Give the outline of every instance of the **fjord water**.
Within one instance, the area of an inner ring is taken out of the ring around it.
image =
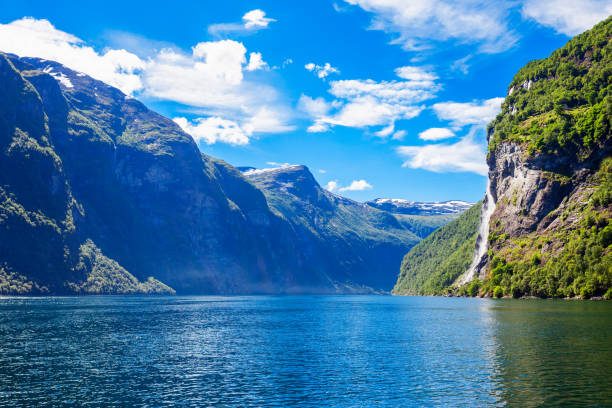
[[[74,404],[159,406],[173,404],[188,406],[485,406],[610,406],[612,402],[612,302],[511,300],[373,296],[261,297],[132,297],[0,298],[0,406]]]

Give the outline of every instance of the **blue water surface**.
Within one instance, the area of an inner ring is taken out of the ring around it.
[[[0,298],[0,406],[88,405],[93,406],[330,406],[334,407],[509,406],[612,406],[612,302],[503,300],[452,298],[371,296],[258,296],[250,297],[102,297]]]

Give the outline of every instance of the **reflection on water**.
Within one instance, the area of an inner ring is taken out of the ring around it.
[[[576,301],[530,301],[502,300],[492,304],[491,311],[494,321],[495,353],[494,362],[496,370],[494,381],[502,399],[507,405],[528,407],[533,406],[558,407],[579,406],[612,406],[612,304],[608,302]]]
[[[177,402],[187,406],[217,405],[248,406],[533,406],[604,405],[611,400],[609,369],[612,365],[612,302],[497,301],[482,299],[413,298],[377,296],[298,296],[292,297],[92,297],[86,298],[0,299],[0,406],[76,403],[159,406]]]

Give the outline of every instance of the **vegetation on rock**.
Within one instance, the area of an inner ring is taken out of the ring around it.
[[[448,293],[456,279],[468,269],[473,256],[480,219],[482,203],[479,202],[465,212],[455,220],[435,231],[407,253],[403,260],[397,282],[393,290],[393,294],[404,295],[440,295]]]

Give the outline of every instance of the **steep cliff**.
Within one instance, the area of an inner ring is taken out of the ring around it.
[[[500,296],[587,297],[604,295],[612,286],[611,178],[612,80],[612,17],[575,38],[548,58],[531,62],[518,72],[511,84],[500,114],[489,126],[489,176],[492,195],[496,204],[490,220],[489,251],[480,263],[480,278],[484,280],[480,293]]]
[[[474,250],[454,253],[455,264],[472,265],[459,279],[437,279],[446,274],[442,265],[449,253],[442,251],[427,251],[425,245],[435,239],[436,233],[417,246],[406,256],[394,293],[447,293],[489,296],[588,297],[599,296],[612,297],[612,226],[610,222],[612,210],[612,145],[610,141],[612,125],[612,17],[570,41],[547,58],[530,62],[517,73],[509,87],[501,112],[488,127],[489,151],[487,158],[489,169],[489,190],[483,205],[481,233],[478,238],[476,256]],[[449,234],[449,239],[461,239],[452,246],[470,245],[474,249],[474,236],[466,234]],[[439,230],[438,234],[450,233],[453,223]],[[429,271],[424,271],[421,265],[429,265]]]

